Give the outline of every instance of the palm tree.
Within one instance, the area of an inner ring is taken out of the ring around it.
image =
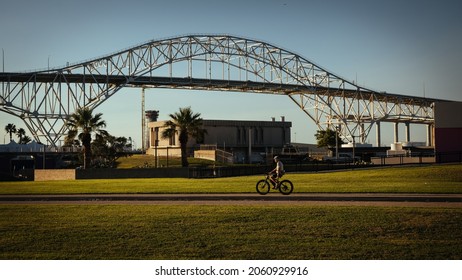
[[[78,109],[75,113],[70,116],[67,121],[66,124],[69,130],[66,140],[67,143],[74,142],[76,136],[81,142],[83,147],[84,161],[84,169],[88,168],[90,165],[92,153],[91,152],[91,141],[92,133],[103,135],[107,134],[106,130],[101,129],[106,127],[106,122],[101,119],[102,115],[103,114],[99,113],[93,116],[93,110],[88,108],[83,107]]]
[[[15,125],[10,123],[11,124],[9,124],[5,126],[5,130],[8,134],[9,132],[10,138],[10,142],[12,141],[12,137],[13,133],[16,133],[17,129],[16,131],[16,127]]]
[[[21,140],[21,144],[27,144],[31,142],[32,140],[29,136],[25,135],[26,136],[23,136]]]
[[[180,108],[178,112],[168,115],[172,119],[165,123],[164,127],[166,128],[162,133],[162,138],[174,137],[178,130],[179,135],[179,139],[181,151],[182,164],[183,168],[188,166],[187,153],[187,145],[190,136],[198,141],[201,141],[207,132],[202,126],[202,120],[199,113],[193,113],[190,106],[185,108]]]
[[[26,135],[26,133],[24,129],[23,128],[19,128],[18,130],[17,128],[16,135],[18,136],[19,140],[19,144],[24,144],[26,143],[23,143],[23,139]]]

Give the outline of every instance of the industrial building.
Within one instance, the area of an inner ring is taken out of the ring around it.
[[[452,162],[457,161],[461,162],[462,150],[462,102],[436,102],[434,109],[435,117],[434,140],[436,159],[437,162]]]
[[[203,125],[207,132],[202,142],[198,143],[192,138],[188,144],[191,155],[212,159],[233,162],[258,162],[262,160],[261,154],[271,154],[275,150],[279,150],[285,145],[291,143],[290,132],[292,124],[282,117],[277,122],[273,117],[272,121],[211,120],[203,120]],[[435,102],[434,107],[435,121],[433,125],[429,125],[427,136],[427,148],[421,149],[406,142],[402,143],[398,142],[392,143],[391,148],[385,147],[369,147],[356,146],[356,154],[361,157],[365,151],[368,159],[375,154],[383,154],[386,150],[388,156],[399,155],[416,155],[425,156],[425,160],[419,159],[419,162],[460,162],[462,155],[462,102]],[[147,154],[176,156],[180,155],[178,135],[170,139],[165,139],[161,137],[165,121],[158,121],[152,118],[148,120],[147,147]],[[409,141],[409,130],[407,126],[406,133],[406,141]],[[348,149],[347,144],[342,150]],[[408,162],[414,162],[411,157]],[[377,159],[377,163],[384,162]]]
[[[291,129],[292,123],[285,120],[283,116],[278,122],[274,118],[270,121],[220,120],[202,120],[203,127],[207,132],[202,142],[198,142],[191,138],[187,146],[192,153],[196,149],[196,157],[203,157],[210,158],[210,156],[204,156],[208,153],[213,153],[216,160],[219,152],[229,158],[223,161],[231,161],[230,156],[233,162],[258,162],[263,160],[260,154],[271,151],[273,149],[280,149],[286,144],[291,142]],[[167,155],[172,156],[180,154],[179,145],[178,134],[171,138],[166,139],[161,137],[164,129],[165,121],[152,121],[148,123],[148,145],[147,154],[163,156]]]

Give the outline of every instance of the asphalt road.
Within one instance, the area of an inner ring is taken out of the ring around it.
[[[378,193],[294,193],[290,195],[283,195],[277,192],[264,195],[260,195],[256,193],[234,194],[86,194],[64,195],[0,195],[0,204],[109,204],[150,204],[185,205],[189,204],[202,205],[315,205],[388,206],[397,206],[402,207],[406,206],[427,207],[462,207],[462,194],[418,194],[406,193],[400,194]]]

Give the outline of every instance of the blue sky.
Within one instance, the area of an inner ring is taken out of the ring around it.
[[[149,40],[193,33],[224,33],[263,40],[294,52],[349,80],[357,80],[359,84],[379,91],[418,96],[429,97],[462,101],[462,93],[458,82],[462,76],[462,1],[405,1],[401,0],[379,1],[301,1],[293,0],[271,1],[202,1],[145,1],[141,0],[119,1],[16,0],[12,1],[0,0],[0,44],[5,56],[5,71],[23,71],[41,68],[54,67],[105,55]],[[149,89],[146,93],[146,109],[160,110],[160,117],[164,119],[180,107],[189,106],[207,119],[249,119],[268,120],[282,116],[293,123],[292,141],[314,143],[315,124],[287,97],[255,94],[162,90]],[[107,121],[109,131],[112,135],[133,137],[139,146],[141,136],[141,89],[123,89],[97,109]],[[3,129],[7,123],[15,123],[17,127],[26,127],[21,121],[0,111],[0,125]],[[425,141],[424,129],[415,127],[412,141]],[[382,132],[382,143],[388,144],[392,142],[391,128]],[[375,136],[372,132],[367,142],[375,143]]]

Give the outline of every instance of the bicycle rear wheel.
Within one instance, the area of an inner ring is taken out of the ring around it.
[[[265,180],[259,180],[256,185],[256,189],[259,194],[264,195],[268,193],[270,189],[270,187],[269,183]]]
[[[289,195],[293,190],[293,185],[291,181],[287,180],[284,180],[280,182],[279,189],[280,192],[285,195]]]

